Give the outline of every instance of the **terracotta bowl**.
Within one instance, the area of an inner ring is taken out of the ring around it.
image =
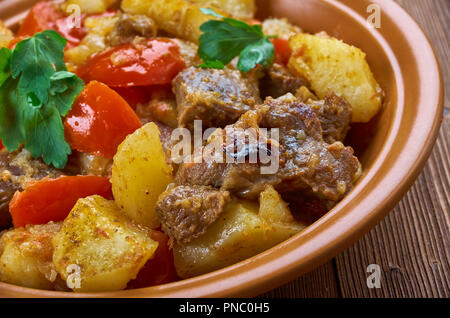
[[[367,53],[367,59],[378,81],[386,93],[385,105],[380,115],[373,139],[360,159],[364,168],[364,174],[354,189],[332,210],[301,233],[263,253],[229,267],[197,277],[173,283],[149,288],[92,294],[65,293],[36,290],[0,283],[0,296],[13,297],[210,297],[237,296],[255,296],[289,281],[324,263],[345,249],[373,227],[396,205],[422,170],[435,142],[443,114],[443,89],[439,66],[432,48],[422,30],[402,8],[391,0],[274,0],[258,2],[259,17],[285,17],[309,32],[317,32],[322,30],[362,49]],[[0,18],[14,28],[34,1],[3,0],[0,4]],[[381,13],[381,29],[369,28],[366,22],[368,16],[367,9],[370,4],[380,5]]]

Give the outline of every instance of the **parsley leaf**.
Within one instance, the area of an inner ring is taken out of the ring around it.
[[[32,37],[18,43],[12,51],[8,49],[0,49],[0,137],[8,151],[14,151],[24,144],[34,158],[42,157],[46,164],[51,164],[57,168],[64,168],[71,150],[64,137],[62,118],[69,112],[76,97],[83,90],[84,82],[74,74],[67,71],[64,61],[64,48],[67,41],[54,31],[47,30],[36,34]]]
[[[264,38],[253,44],[247,46],[240,54],[240,58],[238,62],[238,68],[245,73],[253,69],[258,63],[264,67],[271,65],[273,62],[274,57],[273,52],[273,45],[268,38],[264,37]]]
[[[199,44],[198,53],[203,62],[200,67],[221,69],[229,63],[237,56],[239,56],[238,68],[245,73],[259,64],[265,67],[271,64],[274,58],[274,45],[269,41],[269,37],[264,35],[261,25],[250,25],[243,21],[224,17],[216,13],[211,9],[202,8],[201,11],[205,14],[210,15],[222,20],[209,20],[201,25],[200,30],[203,32],[199,39]]]
[[[26,135],[25,148],[28,149],[33,157],[37,157],[42,156],[45,163],[50,164],[58,168],[63,168],[67,164],[68,156],[71,152],[70,146],[69,146],[64,137],[64,130],[60,114],[56,108],[46,105],[41,109],[28,109],[28,111],[24,113],[25,133]]]
[[[41,105],[47,103],[48,99],[48,90],[50,87],[50,77],[56,71],[66,70],[63,51],[67,41],[56,32],[51,30],[46,30],[35,35],[18,43],[13,51],[11,62],[11,70],[13,78],[20,78],[18,88],[22,94],[30,98],[34,104]]]
[[[11,50],[5,47],[1,47],[3,48],[0,48],[0,86],[2,86],[5,81],[10,77],[9,65],[12,52]]]
[[[19,81],[9,77],[0,88],[0,137],[7,150],[11,152],[17,149],[23,142],[25,138],[25,134],[20,105],[24,103],[25,101],[21,99],[16,88]]]
[[[55,107],[62,117],[66,116],[70,110],[73,103],[75,99],[82,90],[84,86],[83,80],[78,77],[74,74],[66,71],[61,71],[53,74],[50,78],[49,100],[47,105],[51,107]]]

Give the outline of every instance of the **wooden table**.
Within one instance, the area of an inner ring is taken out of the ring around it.
[[[438,139],[430,159],[414,185],[393,211],[377,226],[356,243],[331,261],[308,274],[279,288],[262,295],[262,297],[425,297],[450,297],[450,252],[449,247],[450,203],[450,163],[450,101],[450,0],[396,0],[409,12],[422,27],[431,40],[440,61],[444,79],[446,93],[444,119]],[[381,268],[381,288],[368,289],[366,280],[369,275],[365,270],[369,264],[378,264]]]

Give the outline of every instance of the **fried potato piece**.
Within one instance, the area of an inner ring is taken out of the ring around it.
[[[201,6],[195,4],[185,0],[123,0],[121,5],[123,10],[127,13],[136,14],[146,14],[155,21],[158,27],[171,34],[182,39],[188,40],[197,44],[201,34],[200,27],[203,23],[215,18],[211,16],[203,14],[200,10]],[[218,11],[218,13],[224,14],[226,13]]]
[[[71,9],[73,5],[78,5],[81,10],[82,13],[92,14],[105,12],[111,6],[116,3],[116,0],[67,0],[63,5],[63,10],[66,12],[71,13],[70,10]]]
[[[111,33],[114,29],[116,24],[119,20],[120,16],[118,14],[114,16],[100,17],[88,17],[85,21],[85,27],[89,29],[88,33],[81,41],[80,45],[66,51],[65,56],[68,62],[76,67],[84,63],[87,59],[89,57],[94,54],[102,51],[107,48],[106,39],[107,35]]]
[[[196,4],[201,7],[210,7],[214,9],[218,9],[221,11],[225,12],[234,18],[248,20],[253,19],[256,11],[256,6],[254,0],[188,0],[191,2]]]
[[[139,224],[154,228],[158,227],[160,223],[155,211],[156,203],[160,194],[164,192],[168,184],[173,183],[172,168],[167,164],[160,138],[160,133],[158,127],[152,122],[145,125],[126,138],[119,147],[117,152],[113,160],[112,176],[111,180],[114,197],[118,205],[123,209],[125,214]]]
[[[347,44],[337,39],[324,35],[299,34],[290,39],[290,45],[293,52],[288,65],[290,70],[295,74],[306,77],[311,82],[311,87],[320,99],[324,99],[330,91],[347,100],[350,104],[352,108],[352,122],[367,122],[377,114],[381,107],[383,94],[381,89],[375,79],[365,58],[365,53],[353,46]]]
[[[8,47],[8,46],[10,42],[13,38],[14,37],[12,31],[8,28],[6,27],[4,23],[0,20],[0,48],[3,47]]]
[[[290,38],[295,35],[302,33],[302,29],[292,24],[285,18],[280,19],[276,18],[270,18],[263,21],[262,25],[263,31],[266,35],[275,35],[280,38],[288,40]]]
[[[208,229],[204,235],[185,245],[175,244],[174,251],[175,266],[179,277],[188,278],[213,271],[235,263],[255,255],[285,240],[305,228],[305,225],[295,221],[287,205],[273,187],[269,186],[260,196],[260,205],[244,200],[235,200],[225,207],[225,211]]]
[[[25,287],[50,290],[53,289],[54,283],[57,277],[57,273],[53,265],[52,260],[53,250],[52,239],[59,231],[61,227],[61,223],[55,223],[51,222],[44,225],[34,225],[23,228],[18,228],[7,231],[0,237],[0,281]]]
[[[109,201],[100,196],[95,195],[79,200],[63,223],[61,231],[53,239],[54,249],[53,262],[58,272],[72,290],[80,292],[111,291],[124,289],[130,279],[134,279],[142,267],[153,255],[158,246],[158,242],[151,240],[149,230],[138,226],[124,215],[113,201]]]

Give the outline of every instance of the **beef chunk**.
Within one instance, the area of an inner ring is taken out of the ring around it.
[[[113,160],[112,159],[99,156],[76,151],[72,151],[69,161],[67,165],[64,169],[64,172],[71,175],[81,174],[82,175],[91,175],[109,177],[111,176]]]
[[[127,43],[133,42],[137,36],[145,38],[150,38],[156,36],[157,30],[156,25],[152,19],[144,15],[136,15],[122,14],[118,21],[115,25],[113,30],[108,35],[106,39],[108,46],[116,46]]]
[[[172,139],[171,141],[171,137],[173,130],[174,129],[164,124],[157,121],[153,122],[157,125],[160,133],[160,138],[165,156],[166,161],[168,165],[170,165],[174,171],[176,171],[178,166],[172,161],[171,148],[172,150],[173,144],[174,146]]]
[[[259,91],[256,82],[242,76],[240,71],[229,69],[218,70],[216,69],[205,69],[190,67],[179,73],[173,82],[173,89],[176,95],[178,115],[178,123],[179,127],[186,127],[193,130],[193,124],[194,120],[202,120],[203,129],[210,127],[223,127],[234,122],[244,113],[249,110],[254,108],[260,102]]]
[[[189,163],[185,164],[181,163],[175,176],[175,183],[179,185],[185,184],[194,185],[209,185],[219,189],[222,185],[224,177],[228,169],[227,165],[219,163],[203,161],[202,163],[191,164]]]
[[[180,244],[185,244],[202,235],[206,232],[208,226],[216,220],[223,211],[225,205],[230,199],[230,195],[228,191],[219,190],[206,186],[183,186],[183,185],[170,188],[159,197],[156,208],[156,212],[161,222],[163,231]]]
[[[309,83],[306,78],[300,77],[294,75],[284,66],[280,64],[275,63],[268,69],[265,76],[261,79],[260,83],[262,95],[265,97],[270,96],[274,98],[277,98],[284,95],[288,93],[294,94],[300,86],[309,86]]]
[[[307,193],[313,193],[323,199],[337,202],[353,187],[353,183],[360,174],[360,165],[358,159],[353,156],[353,150],[339,142],[328,144],[323,140],[321,124],[315,112],[308,106],[300,102],[292,95],[289,94],[278,99],[268,98],[264,104],[255,110],[247,112],[233,125],[226,129],[251,128],[279,128],[279,168],[276,173],[268,174],[261,174],[261,164],[248,162],[240,163],[211,163],[205,162],[198,164],[183,164],[177,173],[175,180],[180,184],[201,184],[214,186],[234,193],[245,198],[256,198],[268,183],[275,186],[279,192],[294,191],[301,191]],[[225,149],[230,145],[224,144]],[[224,135],[226,130],[221,130]]]
[[[328,143],[332,143],[338,141],[344,141],[347,133],[350,128],[351,114],[351,108],[347,101],[333,93],[329,93],[324,100],[319,100],[307,99],[306,104],[312,108],[319,118],[323,132],[323,139]]]
[[[49,167],[39,159],[32,159],[31,155],[28,151],[24,149],[9,153],[5,148],[0,151],[0,229],[8,226],[10,222],[9,203],[15,192],[24,190],[30,182],[41,179],[45,177],[55,178],[64,174],[62,171]]]

